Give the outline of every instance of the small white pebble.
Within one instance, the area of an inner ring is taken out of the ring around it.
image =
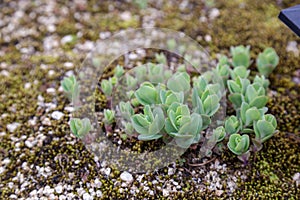
[[[54,75],[55,73],[55,71],[53,70],[49,70],[48,72],[48,76],[50,76],[50,77]]]
[[[211,9],[211,10],[209,14],[209,18],[212,20],[213,20],[219,16],[220,15],[220,11],[216,8],[215,8]]]
[[[73,36],[71,35],[67,35],[65,36],[61,39],[61,43],[64,44],[69,43],[73,41]]]
[[[96,196],[99,198],[103,197],[102,196],[102,192],[99,190],[96,191]]]
[[[84,193],[83,196],[83,200],[93,200],[93,197],[88,193]]]
[[[9,132],[14,132],[20,125],[20,123],[15,122],[11,124],[8,124],[7,126],[7,130],[8,128]]]
[[[63,189],[62,185],[57,185],[55,188],[56,193],[61,194],[63,190]]]
[[[25,145],[29,148],[31,148],[35,145],[30,141],[26,140],[25,143]]]
[[[31,88],[31,83],[29,82],[24,84],[24,88],[27,89]]]
[[[164,197],[168,197],[169,195],[169,190],[165,189],[163,189],[163,195]]]
[[[206,42],[211,42],[212,41],[212,37],[209,35],[205,35],[205,38],[204,38]]]
[[[128,172],[124,171],[120,176],[121,180],[128,182],[132,182],[133,180],[133,176]]]
[[[64,115],[62,112],[58,111],[54,111],[51,115],[52,118],[56,120],[60,120]]]
[[[65,62],[64,65],[64,67],[68,68],[72,68],[74,66],[73,63],[69,62]]]
[[[55,94],[56,91],[55,88],[47,88],[46,91],[48,94]]]

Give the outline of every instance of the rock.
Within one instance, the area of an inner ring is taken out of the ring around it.
[[[128,172],[124,171],[120,176],[121,180],[128,182],[132,182],[133,180],[133,176]]]
[[[7,126],[7,130],[8,128],[9,132],[14,132],[20,125],[20,123],[15,122],[11,124],[8,124]]]
[[[57,185],[55,188],[56,193],[61,194],[63,190],[63,189],[62,185]]]
[[[58,111],[54,111],[51,115],[52,118],[56,120],[60,120],[64,115],[62,112]]]

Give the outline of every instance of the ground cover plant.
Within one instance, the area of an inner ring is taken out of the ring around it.
[[[256,62],[257,68],[260,74],[249,80],[250,71],[248,68],[252,62],[250,58],[250,46],[240,46],[230,48],[231,58],[222,56],[215,68],[200,75],[191,76],[182,65],[178,71],[165,70],[164,65],[168,64],[166,57],[163,53],[154,55],[159,64],[149,63],[132,69],[133,76],[126,72],[123,67],[119,65],[114,69],[114,75],[108,79],[102,79],[101,84],[101,89],[111,107],[103,109],[104,121],[106,131],[111,131],[116,115],[122,118],[123,131],[130,137],[135,137],[139,140],[145,141],[156,140],[162,137],[164,141],[172,141],[177,147],[188,148],[194,144],[198,144],[202,138],[208,138],[208,144],[202,144],[207,156],[211,155],[216,144],[219,149],[226,150],[223,140],[226,139],[228,149],[246,164],[251,152],[256,152],[262,149],[262,144],[276,133],[277,123],[276,118],[271,114],[267,114],[268,109],[265,105],[268,101],[267,92],[270,82],[266,77],[278,66],[279,59],[274,49],[269,47],[257,56]],[[205,130],[211,125],[211,118],[220,109],[220,101],[225,94],[236,112],[219,123],[210,136]],[[81,138],[91,130],[91,124],[88,119],[76,119],[71,119],[70,126],[74,135]],[[65,77],[61,84],[69,99],[73,99],[78,96],[78,85],[74,76]],[[127,101],[120,101],[115,108],[111,108],[112,95],[114,91],[124,91],[127,96]],[[215,78],[219,78],[219,82],[216,82]]]

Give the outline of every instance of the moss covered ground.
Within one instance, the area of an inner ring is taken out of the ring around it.
[[[83,199],[93,198],[114,199],[227,199],[300,199],[300,176],[297,185],[295,175],[300,172],[300,60],[299,54],[300,39],[276,18],[281,9],[300,3],[293,0],[267,1],[253,0],[211,1],[186,0],[172,1],[168,0],[150,1],[146,9],[141,9],[130,1],[13,1],[5,0],[0,3],[0,126],[0,199],[21,199],[38,197],[40,199]],[[235,189],[230,191],[227,180],[222,182],[223,189],[209,189],[210,183],[203,171],[209,172],[211,163],[204,166],[194,167],[180,161],[172,166],[151,173],[134,175],[135,180],[126,186],[120,179],[121,172],[102,163],[87,151],[83,143],[71,135],[68,125],[70,111],[66,109],[69,105],[60,88],[60,81],[66,73],[70,73],[78,67],[92,47],[88,45],[100,39],[99,33],[111,33],[128,28],[144,27],[150,24],[184,32],[205,47],[215,59],[219,53],[228,55],[230,46],[239,45],[251,45],[253,58],[266,47],[274,47],[280,58],[279,65],[270,77],[271,84],[270,99],[268,103],[269,112],[275,115],[278,121],[279,133],[267,142],[262,150],[251,157],[248,165],[244,166],[236,157],[226,152],[216,158],[220,164],[226,166],[226,172],[218,171],[221,179],[234,179]],[[53,111],[59,111],[64,115],[57,120],[53,115]],[[175,191],[164,190],[168,184],[175,186]],[[215,18],[210,15],[215,8],[220,12]],[[297,45],[291,50],[287,47],[293,42]],[[169,173],[169,169],[175,169],[175,173]],[[60,191],[62,184],[64,189]]]

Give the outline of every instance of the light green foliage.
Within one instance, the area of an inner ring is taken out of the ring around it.
[[[144,82],[140,87],[135,93],[135,96],[140,103],[140,104],[145,105],[149,105],[156,104],[158,101],[158,92],[154,85],[152,83],[148,82]]]
[[[245,102],[249,103],[249,104],[251,107],[254,106],[258,108],[261,108],[265,106],[268,100],[268,98],[269,97],[265,96],[265,89],[261,85],[257,83],[250,84],[247,88],[245,95]]]
[[[125,102],[121,101],[119,104],[119,109],[121,114],[124,119],[129,120],[130,120],[130,118],[134,113],[134,111],[130,103],[131,102]]]
[[[149,63],[148,66],[148,75],[149,81],[155,84],[159,83],[163,83],[164,81],[164,69],[163,65],[159,64],[158,65],[151,63]]]
[[[159,93],[161,103],[167,107],[167,108],[174,102],[183,103],[184,101],[184,93],[182,92],[175,92],[171,90],[160,90],[160,95]]]
[[[228,58],[226,56],[222,56],[219,60],[219,61],[216,68],[218,74],[222,77],[224,81],[228,81],[227,80],[230,74],[230,68]]]
[[[263,118],[254,123],[254,128],[256,139],[262,143],[264,142],[274,135],[277,126],[277,122],[275,117],[274,116],[270,114],[265,114]]]
[[[232,134],[236,133],[240,130],[241,126],[240,128],[240,122],[237,117],[232,115],[231,117],[230,115],[230,117],[226,119],[225,124],[225,130],[227,134]]]
[[[125,75],[125,76],[127,88],[129,90],[134,89],[136,87],[138,80],[132,76],[128,74]]]
[[[135,78],[137,79],[139,83],[143,83],[141,82],[145,81],[147,72],[147,69],[145,65],[140,65],[142,66],[135,67],[134,70],[135,74]]]
[[[103,92],[106,96],[111,96],[112,92],[113,86],[110,80],[107,80],[105,79],[101,81],[101,88]]]
[[[225,138],[226,134],[225,128],[222,126],[220,126],[213,130],[213,137],[216,142],[220,142]]]
[[[250,143],[250,139],[248,135],[247,135],[234,134],[230,135],[228,144],[227,145],[230,150],[237,155],[241,155],[247,152],[249,148]]]
[[[188,148],[191,144],[196,143],[199,141],[200,137],[200,132],[202,128],[202,119],[200,115],[195,113],[191,114],[187,105],[179,104],[181,103],[174,102],[169,108],[167,112],[167,114],[168,118],[166,119],[165,126],[165,130],[170,136],[174,137],[176,144],[180,147],[184,148]]]
[[[133,3],[137,5],[140,9],[146,9],[148,5],[148,0],[133,0]]]
[[[241,45],[236,47],[231,47],[230,50],[232,57],[232,63],[233,67],[237,67],[242,66],[246,68],[248,68],[250,65],[250,46],[244,47],[246,46]]]
[[[250,70],[246,70],[248,69],[243,66],[239,66],[237,67],[236,67],[232,70],[230,70],[230,74],[232,79],[236,79],[238,77],[243,78],[247,78],[249,76],[250,72]]]
[[[261,85],[263,88],[264,86],[264,88],[266,91],[269,86],[270,82],[268,79],[266,79],[264,75],[258,76],[257,74],[254,79],[253,83],[257,83]]]
[[[70,127],[72,132],[76,137],[81,138],[85,135],[90,131],[92,127],[89,119],[85,118],[81,120],[82,119],[74,118],[72,119],[71,119],[70,123]]]
[[[118,78],[120,78],[125,72],[123,67],[119,65],[117,65],[114,72],[114,76]]]
[[[148,104],[144,108],[144,114],[136,114],[131,117],[132,124],[135,130],[140,134],[138,137],[139,140],[146,140],[144,141],[150,140],[157,139],[163,136],[160,132],[163,129],[164,125],[164,115],[163,110],[159,107],[154,108],[153,112]]]
[[[185,92],[190,90],[190,76],[185,72],[177,72],[168,80],[167,85],[167,87],[171,90],[175,92]]]
[[[260,73],[261,74],[267,77],[269,76],[269,75],[275,68],[278,64],[279,62],[279,58],[276,52],[273,48],[266,48],[263,52],[259,54],[256,60],[256,62],[257,68]]]
[[[61,85],[65,93],[69,99],[71,101],[72,101],[79,96],[79,86],[76,80],[76,77],[73,75],[69,77],[63,77],[65,78],[61,81]]]
[[[167,59],[165,55],[163,54],[165,53],[158,53],[160,54],[156,53],[155,56],[157,62],[164,65],[167,65]]]
[[[243,161],[248,159],[251,151],[258,151],[262,148],[262,144],[276,133],[277,122],[274,116],[265,112],[269,111],[266,106],[268,99],[266,91],[270,83],[265,77],[271,72],[278,63],[278,56],[273,49],[268,48],[258,56],[257,61],[258,69],[262,75],[256,75],[252,82],[248,78],[251,71],[247,69],[250,65],[250,46],[239,46],[230,48],[232,57],[231,61],[225,56],[221,57],[215,69],[193,77],[191,86],[191,77],[185,66],[177,68],[176,73],[164,67],[168,62],[164,54],[156,54],[156,60],[162,64],[149,63],[133,69],[134,74],[125,74],[125,81],[118,83],[120,77],[124,75],[124,68],[120,66],[115,67],[114,76],[106,80],[101,80],[101,89],[106,96],[111,96],[113,88],[117,90],[120,85],[125,84],[127,91],[123,92],[129,98],[127,102],[121,101],[117,108],[117,115],[122,117],[121,123],[126,134],[132,136],[137,136],[139,140],[145,141],[158,139],[164,137],[165,141],[173,141],[178,147],[187,148],[203,139],[204,143],[201,151],[209,156],[216,148],[223,145],[222,140],[228,141],[227,147]],[[228,98],[232,104],[237,114],[226,118],[225,122],[220,122],[217,128],[210,134],[203,135],[203,131],[211,124],[211,119],[218,111],[220,107],[220,101],[225,95],[222,91],[223,81],[229,93]],[[80,138],[92,128],[88,119],[72,119],[70,124],[72,132]],[[62,84],[64,91],[73,97],[74,90],[78,90],[78,85],[74,76],[63,80]],[[115,111],[104,109],[104,125],[112,125],[115,121]],[[167,42],[170,48],[175,48],[176,41],[171,40]],[[192,63],[192,56],[186,54],[185,59]],[[142,109],[144,113],[137,113]]]
[[[176,47],[176,40],[174,39],[170,39],[168,40],[167,41],[167,46],[169,49],[170,50],[174,51]]]
[[[104,109],[104,120],[105,124],[109,125],[113,123],[115,119],[115,111],[113,111],[109,109]]]

